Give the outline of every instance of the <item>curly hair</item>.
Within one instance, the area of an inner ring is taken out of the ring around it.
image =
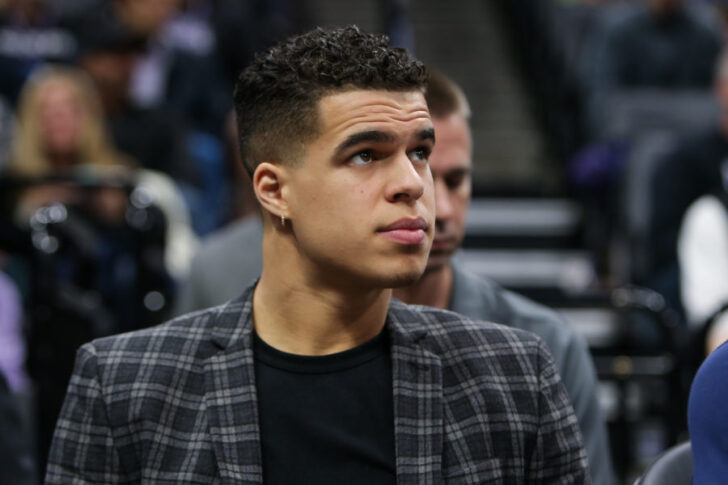
[[[378,89],[392,91],[424,90],[428,75],[424,64],[411,58],[404,49],[388,47],[388,36],[365,33],[355,26],[333,29],[319,28],[289,39],[257,55],[253,61],[240,75],[235,86],[234,97],[242,160],[251,175],[259,163],[266,160],[282,163],[296,163],[306,144],[318,134],[318,101],[326,95],[353,89]]]

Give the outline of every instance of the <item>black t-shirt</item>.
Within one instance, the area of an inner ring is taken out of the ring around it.
[[[392,378],[392,367],[386,331],[368,342],[345,352],[324,356],[302,356],[284,353],[269,346],[256,335],[254,343],[255,372],[262,443],[263,475],[265,485],[288,484],[392,484],[396,483]]]

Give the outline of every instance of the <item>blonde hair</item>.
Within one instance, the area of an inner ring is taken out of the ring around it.
[[[41,100],[43,94],[49,86],[59,84],[67,86],[80,106],[82,114],[74,166],[130,166],[130,159],[118,152],[112,145],[104,123],[103,113],[99,97],[91,80],[81,71],[69,67],[47,66],[34,73],[23,88],[18,107],[18,120],[12,154],[8,169],[12,173],[25,176],[41,176],[55,173],[49,156],[44,149],[40,124]]]

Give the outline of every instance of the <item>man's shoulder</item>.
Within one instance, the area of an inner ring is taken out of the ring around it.
[[[186,356],[194,356],[202,344],[211,340],[213,332],[214,321],[221,313],[226,311],[226,304],[185,314],[158,325],[138,330],[96,339],[84,345],[82,350],[98,357],[101,362],[122,362],[129,356],[135,356],[135,360],[142,359],[154,354],[159,356],[167,354],[174,355],[184,352]]]
[[[455,311],[476,319],[491,321],[537,334],[549,343],[551,339],[556,338],[569,340],[576,337],[574,329],[562,316],[552,309],[515,292],[505,289],[495,282],[485,277],[472,273],[458,266],[454,266],[456,280],[452,308]]]
[[[205,238],[192,260],[189,276],[181,291],[182,298],[178,303],[178,312],[217,305],[238,296],[240,292],[260,275],[262,268],[262,255],[261,251],[262,229],[260,219],[256,217],[237,221],[221,229]]]
[[[474,319],[456,312],[418,305],[408,305],[393,299],[390,309],[392,317],[397,320],[399,327],[406,329],[415,339],[419,331],[423,337],[426,348],[444,358],[469,356],[474,358],[506,356],[508,355],[538,353],[542,345],[540,338],[535,334],[494,322]]]
[[[262,238],[262,225],[258,217],[249,217],[234,222],[208,235],[202,242],[194,258],[203,264],[211,258],[228,258],[231,252],[245,251],[246,246],[260,246]]]

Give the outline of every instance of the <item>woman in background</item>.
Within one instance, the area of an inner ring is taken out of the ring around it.
[[[18,108],[18,126],[11,158],[7,169],[8,173],[25,178],[90,176],[102,180],[126,180],[145,191],[163,212],[167,220],[167,234],[165,252],[165,267],[176,280],[185,276],[192,254],[197,244],[197,238],[190,227],[189,215],[181,194],[169,177],[160,173],[135,167],[132,160],[118,151],[112,144],[106,130],[101,105],[93,84],[81,71],[66,67],[46,67],[35,73],[24,87]],[[25,220],[39,207],[54,202],[71,203],[78,202],[79,192],[67,184],[51,183],[39,183],[27,188],[20,197],[16,217]],[[123,216],[125,200],[121,193],[111,189],[97,191],[93,204],[101,217],[113,220]]]
[[[16,225],[27,227],[40,208],[57,202],[66,206],[66,218],[53,229],[59,243],[55,249],[35,251],[25,260],[30,289],[27,302],[31,308],[45,308],[45,315],[29,311],[29,370],[37,390],[35,412],[39,465],[41,477],[55,422],[64,396],[76,349],[81,341],[151,325],[163,320],[171,306],[174,293],[174,281],[184,276],[197,240],[190,227],[187,209],[178,189],[168,176],[135,166],[135,162],[114,147],[107,132],[102,108],[93,84],[82,72],[69,67],[44,67],[35,72],[24,87],[18,107],[17,127],[7,173],[16,179],[13,213]],[[29,225],[37,233],[39,224]]]

